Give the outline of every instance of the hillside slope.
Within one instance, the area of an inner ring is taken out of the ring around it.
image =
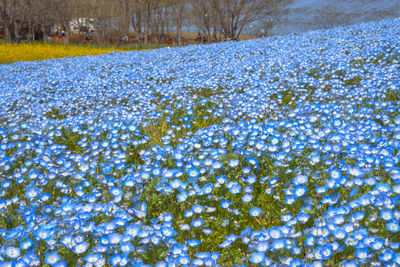
[[[144,264],[225,266],[258,264],[262,266],[376,266],[400,264],[400,210],[400,20],[386,20],[321,31],[252,40],[147,51],[131,52],[0,65],[0,262],[6,264],[72,266],[151,266]]]

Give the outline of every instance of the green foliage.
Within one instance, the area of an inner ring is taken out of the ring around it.
[[[129,166],[131,165],[135,165],[144,164],[144,162],[141,158],[139,153],[142,146],[136,146],[130,145],[127,147],[126,154],[126,159],[125,163]]]
[[[44,114],[45,117],[53,119],[61,119],[61,120],[66,118],[67,116],[67,114],[61,114],[59,109],[58,109],[54,107],[52,109]]]
[[[65,145],[67,150],[68,150],[75,154],[81,153],[84,151],[83,150],[77,143],[85,136],[83,135],[75,132],[71,130],[64,127],[62,127],[61,134],[61,136],[55,136],[53,140],[55,141],[53,142],[59,145]]]
[[[174,130],[171,125],[178,127],[183,127],[179,131],[174,131],[174,135],[171,139],[171,145],[176,145],[180,138],[185,138],[189,132],[195,132],[199,129],[203,129],[215,124],[220,124],[222,119],[222,118],[215,116],[213,111],[219,107],[213,102],[209,100],[207,101],[199,102],[192,107],[193,114],[189,115],[186,108],[175,109],[172,114],[165,112],[165,110],[170,104],[166,103],[159,105],[158,109],[162,114],[160,118],[151,122],[148,126],[143,129],[144,134],[149,137],[149,145],[153,146],[163,144],[162,138],[166,136],[169,130]],[[185,115],[190,117],[191,128],[183,128],[184,123],[183,118]]]

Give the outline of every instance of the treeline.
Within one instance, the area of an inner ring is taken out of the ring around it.
[[[183,29],[190,27],[198,32],[203,41],[212,42],[219,38],[230,39],[237,39],[245,27],[253,24],[268,28],[272,26],[271,16],[279,14],[279,10],[290,0],[280,1],[276,0],[178,0],[0,0],[0,23],[3,27],[6,40],[11,43],[18,42],[22,40],[31,41],[39,38],[47,41],[49,36],[54,33],[55,27],[67,35],[74,31],[80,36],[91,33],[99,43],[127,41],[133,29],[137,40],[145,43],[150,42],[157,43],[169,33],[174,32],[177,43],[181,42]]]

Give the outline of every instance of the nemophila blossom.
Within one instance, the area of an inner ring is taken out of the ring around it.
[[[188,193],[185,191],[180,192],[177,196],[177,198],[178,202],[182,202],[186,201],[188,197]]]
[[[393,261],[394,263],[399,264],[400,264],[400,254],[396,253],[394,256]]]
[[[287,240],[283,239],[276,239],[272,241],[271,245],[271,249],[274,250],[280,250],[285,248],[287,244]]]
[[[308,177],[304,175],[299,175],[297,176],[293,179],[293,181],[294,185],[298,185],[307,183],[308,181]]]
[[[154,234],[150,236],[150,240],[152,244],[157,245],[159,245],[161,241],[162,237],[161,239],[161,236]]]
[[[203,219],[201,218],[197,219],[196,219],[192,221],[190,225],[195,228],[201,227],[204,223]]]
[[[22,258],[23,262],[24,262],[28,265],[40,265],[41,262],[39,257],[34,253],[33,252],[29,252],[25,254]]]
[[[74,252],[74,253],[79,254],[80,254],[84,253],[87,249],[89,245],[87,242],[83,242],[75,244],[73,248]]]
[[[264,252],[256,252],[252,253],[252,254],[249,260],[249,261],[254,264],[258,264],[262,262],[264,260],[265,256]]]
[[[359,266],[356,261],[357,260],[353,260],[349,261],[342,261],[343,266],[346,267],[357,267]]]
[[[242,189],[242,187],[238,184],[234,184],[229,188],[229,192],[232,194],[237,194],[241,193]]]
[[[32,187],[28,189],[27,189],[25,194],[27,199],[32,199],[38,196],[40,192],[40,190],[38,188]]]
[[[132,207],[134,211],[136,216],[140,218],[142,218],[146,217],[147,213],[147,203],[142,201],[136,201],[133,203],[133,207]]]
[[[203,212],[204,211],[204,207],[201,205],[197,204],[193,206],[192,205],[192,209],[194,212],[195,213],[199,214]]]
[[[268,184],[274,186],[272,185],[276,185],[278,183],[279,179],[278,177],[275,177],[271,178],[269,181],[268,179]]]
[[[325,260],[330,258],[332,255],[333,249],[331,245],[326,245],[322,246],[319,250],[319,254],[321,258],[321,259]]]
[[[208,229],[202,229],[202,232],[207,235],[209,235],[213,233],[214,231],[210,229],[206,228]]]
[[[314,245],[316,241],[316,239],[313,235],[309,235],[306,237],[306,241],[305,239],[304,244],[309,247],[315,246]]]
[[[56,263],[60,260],[60,257],[56,251],[52,251],[54,252],[50,252],[46,254],[45,259],[45,263],[48,264],[52,265]]]
[[[389,221],[393,219],[393,212],[391,210],[387,209],[386,210],[382,210],[380,214],[380,218],[386,221]]]
[[[343,239],[345,238],[347,234],[346,231],[341,228],[336,228],[338,229],[333,230],[333,234],[335,237],[336,238],[339,240]]]
[[[40,227],[39,229],[34,232],[35,238],[39,239],[40,240],[47,240],[51,238],[51,229],[45,229],[44,227]]]
[[[122,260],[123,260],[123,256],[119,254],[116,254],[110,257],[110,264],[114,265],[112,266],[120,265]]]
[[[198,169],[194,168],[192,168],[187,171],[189,177],[192,178],[196,178],[198,177],[200,173]]]
[[[202,187],[200,191],[202,192],[199,194],[204,195],[210,194],[213,190],[214,188],[214,184],[212,183],[208,183],[206,184]]]
[[[264,252],[268,251],[268,250],[270,246],[269,247],[269,242],[265,241],[259,241],[261,242],[257,242],[254,248],[259,252]]]
[[[21,253],[20,249],[16,247],[8,246],[10,247],[7,247],[4,251],[5,256],[11,259],[15,259],[19,257],[20,257]]]
[[[229,161],[228,166],[232,168],[233,168],[239,165],[239,160],[237,159],[233,159]]]
[[[400,231],[400,226],[398,221],[392,221],[387,223],[385,228],[391,232],[394,233],[396,233]]]
[[[192,240],[187,240],[186,242],[188,246],[192,247],[196,247],[200,245],[201,243],[201,241],[196,239],[190,239]]]
[[[112,233],[108,235],[107,238],[109,244],[119,244],[122,238],[122,236],[120,234],[116,233]]]
[[[93,264],[100,260],[101,256],[100,254],[96,254],[90,253],[86,255],[84,259],[87,263],[89,263]]]
[[[161,230],[160,228],[162,234],[164,235],[162,236],[168,237],[166,238],[172,237],[178,234],[174,229],[166,226],[161,226]]]
[[[29,238],[27,238],[27,239],[21,242],[20,243],[20,249],[25,250],[26,250],[32,246],[33,244],[33,240]]]
[[[300,197],[305,195],[307,191],[307,186],[298,185],[298,187],[297,185],[293,191],[294,196],[296,197]]]
[[[374,238],[373,242],[370,245],[369,243],[369,247],[373,250],[379,250],[383,248],[385,241],[380,239]]]
[[[227,178],[225,177],[226,176],[220,175],[216,177],[216,182],[220,184],[224,184],[227,180]]]
[[[226,200],[222,200],[220,206],[222,208],[226,209],[234,202],[224,199]]]
[[[253,196],[249,194],[246,194],[242,196],[241,200],[244,202],[251,202],[253,198]]]
[[[357,248],[354,255],[359,259],[363,260],[368,258],[370,257],[370,253],[368,249],[369,248]]]
[[[251,216],[256,217],[258,217],[262,212],[262,210],[260,208],[256,207],[252,207],[249,212]]]

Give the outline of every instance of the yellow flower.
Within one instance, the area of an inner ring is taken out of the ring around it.
[[[124,51],[113,47],[109,48],[97,47],[88,47],[72,45],[44,44],[37,43],[35,44],[27,44],[23,43],[19,44],[14,44],[2,43],[0,46],[0,64],[5,63],[10,63],[18,61],[24,61],[43,60],[47,59],[68,57],[77,56],[96,55],[108,53],[112,51]]]

